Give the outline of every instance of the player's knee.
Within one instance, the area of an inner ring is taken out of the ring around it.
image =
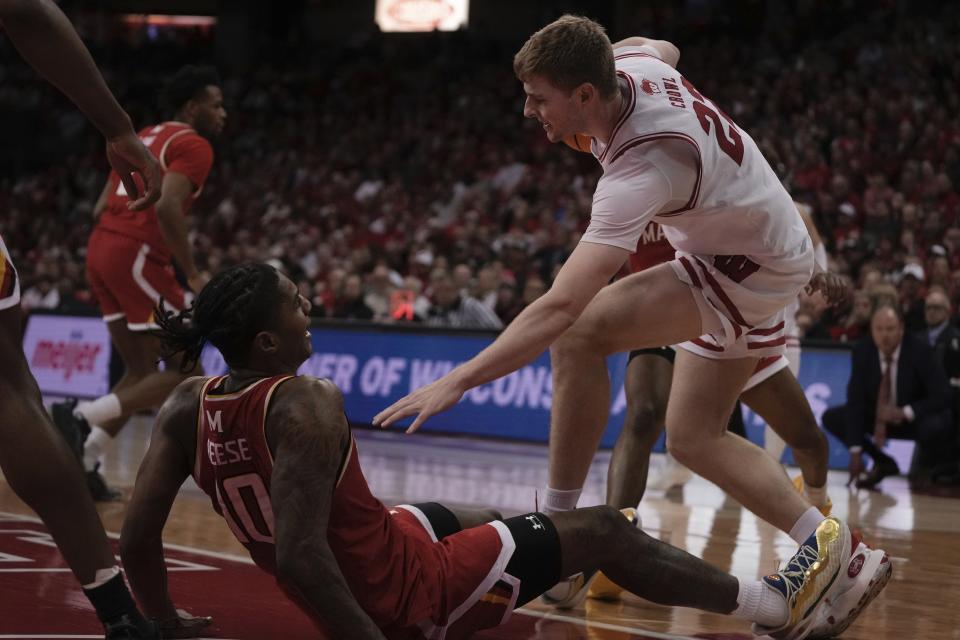
[[[578,330],[574,327],[567,331],[555,342],[551,345],[550,350],[551,359],[554,367],[562,366],[568,363],[573,362],[587,354],[595,352],[596,348],[591,339],[587,334]]]
[[[648,398],[629,397],[627,404],[627,418],[624,424],[624,428],[630,429],[632,434],[636,437],[651,437],[655,438],[659,435],[660,427],[663,423],[665,415],[665,404],[654,399]]]
[[[824,432],[816,426],[816,423],[812,423],[802,430],[795,443],[789,443],[794,449],[803,451],[813,455],[821,456],[825,458],[829,455],[829,443]]]
[[[620,531],[630,526],[629,522],[619,510],[614,507],[607,505],[602,505],[590,508],[590,523],[591,535],[600,540],[612,540],[618,536]]]
[[[702,453],[702,440],[698,438],[683,437],[675,435],[671,437],[668,431],[666,442],[667,451],[680,463],[688,467],[695,466]]]

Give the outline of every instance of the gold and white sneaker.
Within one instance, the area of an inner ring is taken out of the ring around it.
[[[785,625],[775,628],[754,624],[752,629],[756,635],[765,635],[784,640],[799,640],[806,638],[820,620],[821,609],[827,606],[826,596],[837,581],[842,571],[848,569],[854,544],[860,542],[853,539],[848,527],[832,516],[822,521],[814,533],[801,545],[799,550],[781,571],[764,577],[762,582],[785,598],[789,615]]]

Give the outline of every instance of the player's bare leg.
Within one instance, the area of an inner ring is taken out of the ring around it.
[[[779,462],[782,460],[782,456],[787,444],[784,440],[768,423],[764,431],[764,450],[775,460]],[[801,361],[801,347],[790,345],[788,339],[788,344],[785,355],[788,361],[788,368],[795,378],[799,379],[799,373]],[[789,306],[786,313],[790,313]]]
[[[643,497],[646,488],[650,456],[657,439],[663,430],[672,376],[672,365],[664,358],[654,355],[645,354],[634,357],[628,364],[624,383],[627,403],[623,426],[613,450],[608,470],[606,504],[619,508],[635,507]]]
[[[768,424],[792,450],[795,459],[801,470],[808,497],[818,507],[826,507],[827,501],[825,486],[827,478],[829,447],[826,437],[818,426],[802,388],[791,371],[786,367],[741,396],[744,402]]]
[[[678,280],[668,263],[627,277],[603,289],[551,351],[554,369],[554,401],[551,424],[550,461],[550,488],[555,491],[581,489],[608,416],[610,388],[604,357],[617,352],[683,342],[702,334],[699,308],[689,287]],[[677,355],[667,419],[668,446],[679,461],[720,486],[756,515],[803,541],[819,520],[810,505],[796,492],[780,466],[755,445],[726,432],[726,424],[736,400],[756,364],[756,359],[714,360],[696,357],[680,348]],[[747,476],[741,472],[744,467],[752,470]]]
[[[550,348],[553,373],[553,403],[549,446],[550,454],[549,482],[551,491],[579,491],[582,487],[607,420],[609,411],[610,383],[605,361],[606,355],[628,350],[673,344],[699,335],[701,325],[698,307],[688,287],[676,278],[671,266],[664,264],[625,278],[603,289],[587,307],[575,324]],[[553,509],[548,491],[547,510]]]
[[[737,397],[757,365],[757,358],[717,360],[702,357],[679,348],[675,362],[672,393],[666,419],[668,448],[679,461],[698,474],[720,486],[724,491],[762,519],[789,533],[811,506],[794,489],[779,464],[753,443],[728,433],[726,423]]]
[[[127,590],[92,500],[85,487],[81,468],[65,441],[58,435],[42,403],[40,392],[22,350],[20,325],[22,316],[19,304],[0,312],[0,361],[5,363],[3,384],[0,384],[0,406],[4,406],[4,419],[0,423],[0,468],[14,492],[36,512],[48,529],[70,568],[105,622],[127,616],[146,633],[148,628],[136,608]]]
[[[19,342],[21,314],[18,306],[0,312],[0,358],[5,364],[4,382],[0,387],[0,402],[4,408],[4,419],[0,424],[0,461],[5,475],[14,490],[44,521],[78,580],[82,583],[92,582],[97,570],[116,564],[94,507],[81,481],[71,482],[63,476],[79,475],[80,469],[65,443],[56,433],[43,407],[39,389],[30,371]]]

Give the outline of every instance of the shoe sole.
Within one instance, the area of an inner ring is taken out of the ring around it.
[[[892,576],[892,566],[886,553],[879,550],[871,554],[864,567],[865,575],[871,575],[871,579],[863,584],[859,584],[837,597],[836,601],[829,601],[831,614],[825,621],[826,626],[818,629],[817,633],[809,636],[809,640],[822,640],[840,635],[853,624],[860,614],[884,589]]]

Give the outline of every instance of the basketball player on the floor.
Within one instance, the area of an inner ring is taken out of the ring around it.
[[[668,448],[679,461],[722,488],[739,503],[797,540],[805,540],[824,518],[792,485],[780,466],[759,447],[726,431],[727,420],[736,400],[762,357],[783,355],[783,310],[807,284],[833,302],[844,288],[838,279],[815,268],[812,244],[791,199],[753,141],[673,68],[680,54],[672,44],[635,37],[619,43],[616,53],[600,26],[589,20],[567,15],[534,34],[515,57],[514,67],[527,95],[523,114],[539,120],[551,142],[579,133],[594,138],[592,150],[605,170],[594,195],[590,225],[547,293],[523,311],[488,349],[438,380],[401,399],[374,418],[383,427],[407,416],[416,416],[408,431],[415,431],[427,418],[456,404],[467,390],[512,372],[551,348],[554,388],[550,445],[550,484],[544,504],[549,511],[574,508],[607,420],[610,394],[607,354],[678,343],[666,423]],[[607,284],[637,245],[639,235],[652,218],[661,224],[677,252],[675,260]],[[863,578],[834,603],[858,613],[860,596],[874,597],[890,572],[881,552],[869,554]]]
[[[58,435],[43,406],[40,393],[22,350],[21,335],[20,283],[9,253],[0,237],[0,362],[4,363],[0,392],[3,418],[0,422],[0,469],[14,492],[40,516],[105,628],[106,638],[161,638],[155,624],[144,619],[128,591],[90,496],[84,488],[81,471],[68,447]],[[134,194],[129,207],[137,210],[151,205],[160,195],[161,168],[134,133],[130,120],[109,90],[90,55],[64,14],[49,0],[20,1],[0,0],[0,21],[16,49],[34,69],[69,97],[106,138],[108,160]],[[133,180],[134,171],[142,177],[139,187]],[[175,615],[169,625],[183,626]],[[195,623],[186,621],[192,631]]]
[[[220,350],[230,369],[226,376],[191,378],[180,385],[162,407],[128,508],[121,539],[122,560],[136,597],[149,615],[164,618],[176,611],[168,590],[161,532],[181,485],[191,474],[259,567],[276,576],[279,584],[333,638],[459,639],[504,622],[512,609],[531,600],[568,573],[601,569],[634,593],[656,602],[735,615],[793,636],[831,614],[828,603],[840,582],[836,575],[847,566],[852,540],[847,528],[834,518],[822,521],[784,570],[761,581],[741,581],[680,550],[645,535],[615,509],[605,506],[550,515],[534,513],[501,521],[493,510],[459,512],[434,503],[389,509],[372,496],[363,475],[339,391],[331,382],[295,374],[311,353],[309,304],[295,284],[266,264],[247,264],[221,271],[199,294],[191,311],[159,319],[167,346],[183,353],[186,368],[196,360],[207,341]]]
[[[96,205],[97,224],[88,242],[87,277],[126,371],[109,394],[88,403],[63,402],[53,407],[54,422],[72,439],[81,439],[88,431],[82,456],[89,487],[96,501],[118,498],[119,493],[108,487],[98,470],[103,452],[134,412],[157,407],[184,378],[177,363],[168,363],[164,371],[159,370],[160,342],[149,332],[156,328],[152,312],[161,298],[169,309],[182,310],[186,305],[186,294],[175,277],[173,262],[185,276],[191,290],[197,293],[207,279],[196,267],[188,239],[187,212],[201,192],[214,158],[210,141],[222,131],[226,118],[219,78],[214,68],[186,66],[168,80],[162,96],[175,119],[142,129],[138,135],[159,160],[164,170],[162,196],[155,206],[141,211],[128,210],[128,192],[115,173],[111,173]]]

